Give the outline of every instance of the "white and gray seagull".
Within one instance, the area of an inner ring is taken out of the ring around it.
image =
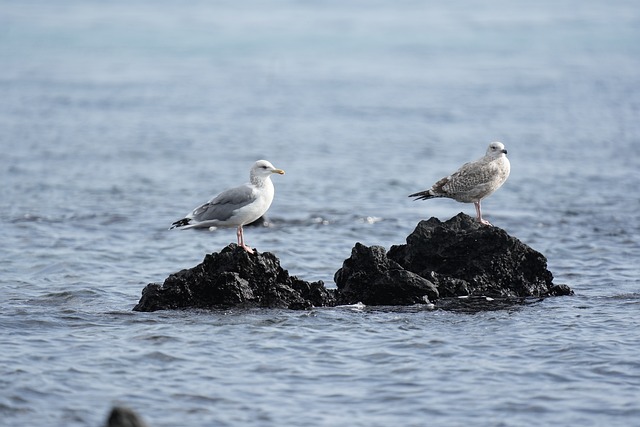
[[[409,197],[414,197],[418,200],[443,197],[450,198],[462,203],[474,203],[478,221],[486,225],[491,225],[488,221],[482,218],[481,201],[490,195],[503,185],[510,173],[510,162],[506,156],[507,151],[501,142],[491,142],[488,147],[485,155],[479,159],[465,164],[452,174],[439,180],[430,189],[409,195]]]
[[[224,191],[206,203],[196,208],[182,219],[174,222],[171,228],[185,229],[196,228],[225,227],[237,227],[237,244],[248,252],[253,253],[252,249],[244,243],[243,226],[257,220],[267,212],[274,198],[274,187],[270,177],[273,173],[283,175],[286,171],[275,168],[268,160],[257,160],[250,170],[250,182]]]

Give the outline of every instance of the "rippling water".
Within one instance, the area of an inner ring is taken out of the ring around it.
[[[182,2],[0,1],[0,229],[2,236],[0,264],[0,425],[100,426],[113,404],[134,408],[152,426],[237,426],[542,425],[629,426],[640,416],[639,387],[640,231],[638,185],[640,178],[640,12],[634,2],[547,1],[531,3],[458,1],[437,5],[412,0],[400,2]],[[468,314],[408,307],[395,309],[353,306],[309,311],[251,310],[132,313],[143,286],[191,265],[236,239],[234,231],[168,232],[170,223],[213,194],[245,180],[252,161],[265,157],[288,173],[274,178],[276,198],[269,213],[271,227],[246,230],[248,244],[276,254],[290,273],[334,287],[332,277],[357,241],[389,247],[403,242],[420,219],[436,216],[443,220],[474,207],[447,200],[414,202],[405,195],[421,190],[465,162],[481,156],[492,139],[506,143],[513,171],[505,186],[483,203],[485,217],[547,256],[556,283],[568,283],[577,294],[508,310]]]

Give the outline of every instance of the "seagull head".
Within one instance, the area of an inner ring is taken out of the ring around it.
[[[489,144],[489,145],[486,152],[486,156],[489,157],[497,158],[508,153],[504,145],[500,142],[493,142]]]
[[[285,171],[277,168],[272,165],[269,161],[265,160],[259,160],[255,162],[251,169],[251,177],[260,177],[265,178],[273,174],[277,174],[284,175]]]

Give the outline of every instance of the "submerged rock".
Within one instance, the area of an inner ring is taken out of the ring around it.
[[[335,304],[334,293],[326,289],[322,281],[310,283],[289,275],[287,271],[281,268],[279,261],[271,252],[250,254],[235,244],[231,244],[220,252],[206,255],[202,263],[192,268],[183,270],[168,277],[163,284],[149,284],[144,288],[139,303],[134,307],[134,311],[153,311],[166,309],[203,308],[255,307],[305,309],[314,306],[331,306]]]

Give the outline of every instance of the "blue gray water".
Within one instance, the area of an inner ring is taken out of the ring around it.
[[[453,1],[447,2],[317,1],[110,1],[0,0],[0,425],[47,426],[100,426],[112,405],[121,404],[136,409],[151,426],[469,426],[630,426],[640,420],[640,231],[638,185],[640,178],[640,14],[636,1]],[[246,230],[248,244],[276,254],[290,273],[334,287],[333,276],[356,242],[387,247],[402,243],[420,220],[434,216],[446,220],[461,211],[473,215],[473,207],[445,199],[414,203],[406,195],[425,188],[466,161],[480,157],[493,139],[506,143],[513,171],[505,186],[483,203],[485,217],[547,256],[556,283],[569,284],[576,294],[510,310],[468,314],[424,309],[348,307],[307,311],[249,310],[132,313],[144,286],[194,264],[236,239],[233,229],[210,232],[167,231],[169,224],[224,188],[246,181],[251,162],[264,157],[288,173],[274,178],[277,196],[268,215],[272,227]]]

